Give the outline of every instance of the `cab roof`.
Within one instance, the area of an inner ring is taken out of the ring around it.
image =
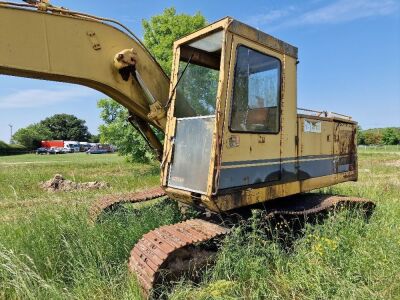
[[[241,36],[250,40],[256,42],[276,51],[283,54],[288,55],[296,59],[298,58],[298,48],[287,43],[255,28],[236,20],[231,17],[227,17],[208,25],[201,29],[178,40],[174,43],[174,47],[179,47],[179,46],[188,42],[193,42],[193,40],[199,39],[206,35],[210,34],[212,32],[220,30],[225,30],[237,35]]]

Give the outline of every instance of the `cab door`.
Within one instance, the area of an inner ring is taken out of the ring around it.
[[[256,185],[265,185],[281,180],[282,175],[281,154],[281,109],[282,55],[274,51],[241,37],[234,35],[232,42],[231,60],[227,93],[227,102],[225,115],[223,144],[221,154],[221,162],[218,175],[219,183],[219,190]]]
[[[356,125],[352,123],[342,122],[335,120],[334,123],[334,154],[333,173],[340,173],[352,171],[356,170],[357,160],[356,131]]]

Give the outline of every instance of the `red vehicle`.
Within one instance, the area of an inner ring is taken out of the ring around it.
[[[49,141],[41,141],[41,147],[46,148],[56,147],[60,148],[64,148],[64,141],[62,140],[51,140]]]

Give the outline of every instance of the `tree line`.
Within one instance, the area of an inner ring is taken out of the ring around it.
[[[39,122],[20,129],[12,136],[12,142],[24,146],[28,151],[40,147],[42,140],[67,140],[78,141],[95,142],[99,139],[96,135],[92,135],[88,130],[87,126],[85,125],[86,121],[80,119],[73,115],[67,114],[56,114]]]
[[[395,145],[400,144],[400,127],[375,128],[373,129],[363,130],[358,126],[357,141],[359,145]]]

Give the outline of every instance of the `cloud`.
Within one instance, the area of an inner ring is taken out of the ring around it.
[[[383,16],[391,14],[398,10],[399,4],[393,0],[340,0],[328,5],[305,13],[293,21],[294,25],[317,24],[330,24],[346,22],[368,17],[377,16]]]
[[[334,24],[348,22],[359,19],[370,17],[376,17],[389,15],[398,11],[400,7],[400,3],[396,0],[337,0],[323,6],[306,9],[301,7],[297,7],[291,6],[283,10],[273,10],[267,13],[254,16],[249,19],[249,23],[257,26],[266,24],[271,25],[270,30],[285,27],[289,27],[307,25]],[[318,1],[314,3],[319,3],[322,1]]]
[[[295,10],[295,6],[291,6],[286,9],[274,10],[272,10],[266,14],[261,14],[253,16],[248,19],[247,23],[257,26],[273,23],[273,22],[281,19],[289,15]]]
[[[94,93],[90,89],[78,87],[71,87],[73,88],[56,89],[52,90],[40,89],[31,89],[19,91],[15,93],[4,96],[0,96],[0,108],[6,109],[9,108],[27,108],[40,107],[54,105],[64,102],[68,102],[77,100],[80,98],[89,96]]]

